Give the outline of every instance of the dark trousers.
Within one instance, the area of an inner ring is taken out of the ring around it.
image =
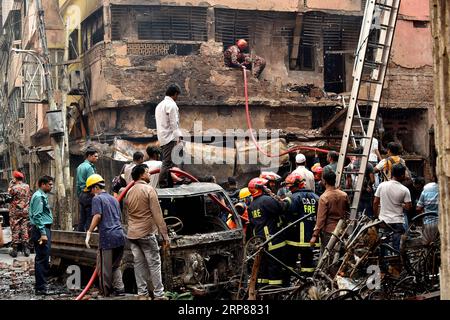
[[[357,211],[359,212],[363,212],[365,209],[365,215],[369,217],[369,218],[373,218],[373,208],[372,201],[373,203],[373,198],[366,196],[362,196],[360,199],[360,200]]]
[[[93,196],[88,192],[82,192],[79,197],[79,222],[77,227],[77,231],[84,232],[88,230],[90,226],[92,219],[92,200]]]
[[[124,247],[122,246],[117,248],[109,249],[100,249],[97,254],[97,267],[99,271],[99,282],[100,288],[104,296],[109,296],[114,293],[124,292],[124,285],[122,279],[122,275],[120,267],[123,255]]]
[[[162,156],[162,164],[160,173],[159,178],[159,188],[168,188],[173,187],[173,182],[171,178],[169,169],[175,166],[175,165],[172,160],[172,151],[177,144],[177,142],[176,141],[172,141],[167,144],[163,146],[161,146]]]
[[[330,241],[331,237],[332,237],[332,233],[329,233],[324,231],[320,233],[321,247],[321,256],[324,253],[329,241]]]
[[[43,290],[47,290],[47,278],[50,267],[49,262],[50,253],[51,245],[51,229],[46,227],[45,229],[48,240],[45,244],[39,244],[39,240],[41,236],[39,229],[33,225],[32,230],[32,240],[34,244],[36,256],[35,257],[35,289],[40,291]]]
[[[280,285],[278,286],[288,285],[287,272],[284,272],[284,269],[282,265],[267,254],[263,253],[260,266],[258,273],[258,288],[267,285]],[[286,247],[277,248],[277,249],[270,250],[266,247],[267,252],[274,257],[279,260],[285,263]]]

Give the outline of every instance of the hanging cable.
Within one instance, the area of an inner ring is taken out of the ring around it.
[[[248,98],[248,91],[247,70],[245,66],[243,66],[244,88],[245,101],[246,113],[246,117],[248,129],[249,129],[251,138],[257,150],[267,157],[272,158],[280,157],[288,154],[298,150],[309,150],[317,152],[326,153],[330,152],[328,150],[312,147],[300,146],[296,146],[292,148],[288,149],[288,150],[277,155],[272,154],[265,151],[261,148],[256,139],[254,135],[250,116]]]

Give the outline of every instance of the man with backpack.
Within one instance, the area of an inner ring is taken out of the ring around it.
[[[401,153],[402,148],[400,144],[395,142],[390,142],[387,146],[388,157],[382,160],[376,165],[374,169],[374,173],[381,172],[381,181],[389,181],[391,178],[392,167],[396,164],[402,164],[406,169],[406,178],[409,179],[412,177],[409,171],[406,166],[405,160],[398,155]]]

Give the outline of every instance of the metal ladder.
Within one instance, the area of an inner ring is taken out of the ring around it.
[[[341,181],[349,174],[354,174],[356,178],[351,189],[342,189],[349,194],[351,202],[350,210],[351,212],[350,219],[355,220],[364,180],[365,172],[367,166],[384,82],[393,38],[400,4],[400,0],[367,0],[355,60],[353,75],[353,84],[349,103],[336,173],[336,187],[341,186]],[[361,160],[358,172],[346,170],[344,166],[346,157],[354,157]],[[350,153],[358,142],[362,149],[362,154]],[[365,90],[359,90],[365,85]],[[363,112],[359,109],[364,106]]]

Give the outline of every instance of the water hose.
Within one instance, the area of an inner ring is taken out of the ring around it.
[[[258,143],[254,135],[251,121],[250,117],[248,97],[248,83],[246,69],[243,65],[244,87],[246,114],[247,125],[249,129],[252,140],[257,150],[266,156],[271,158],[283,156],[298,150],[307,150],[324,153],[328,153],[329,150],[311,147],[301,146],[296,146],[287,150],[277,155],[270,154],[263,150]],[[77,300],[81,300],[88,291],[92,285],[98,274],[97,269],[96,268],[89,282],[86,287],[76,299]],[[179,174],[188,178],[193,181],[198,182],[198,179],[188,173],[177,168],[171,168],[170,172]],[[125,196],[129,190],[134,184],[134,181],[131,181],[126,187],[116,198],[119,202],[122,201]],[[209,195],[209,197],[217,203],[217,204],[230,213],[232,211],[227,207],[214,195]],[[155,174],[160,172],[160,169],[155,169],[151,171],[150,170],[150,174]]]
[[[248,89],[247,70],[245,66],[243,66],[244,88],[245,101],[246,113],[246,118],[248,129],[249,129],[251,138],[257,150],[267,157],[271,158],[280,157],[288,154],[298,150],[307,150],[324,153],[328,153],[330,151],[328,150],[312,147],[300,146],[296,146],[287,150],[281,154],[275,155],[268,153],[261,148],[256,139],[253,133],[253,130],[250,115],[248,97]]]
[[[80,294],[75,300],[82,300],[82,299],[89,290],[94,282],[98,275],[98,272],[97,267],[96,267],[88,283],[84,289]],[[133,181],[129,183],[125,188],[119,195],[115,197],[118,201],[119,202],[121,202],[131,187],[134,186],[134,181]],[[159,172],[159,169],[157,169],[157,172]]]
[[[95,280],[98,275],[98,271],[96,267],[88,283],[84,289],[75,300],[82,300],[93,284]],[[177,168],[171,168],[169,171],[172,173],[176,173],[185,177],[186,177],[195,182],[198,182],[198,179],[186,172]],[[135,182],[131,181],[125,188],[116,198],[120,203],[126,195],[129,190],[134,186]],[[214,195],[210,194],[208,196],[220,206],[224,209],[229,213],[233,212]],[[150,171],[149,174],[152,175],[157,173],[161,173],[159,168]]]

